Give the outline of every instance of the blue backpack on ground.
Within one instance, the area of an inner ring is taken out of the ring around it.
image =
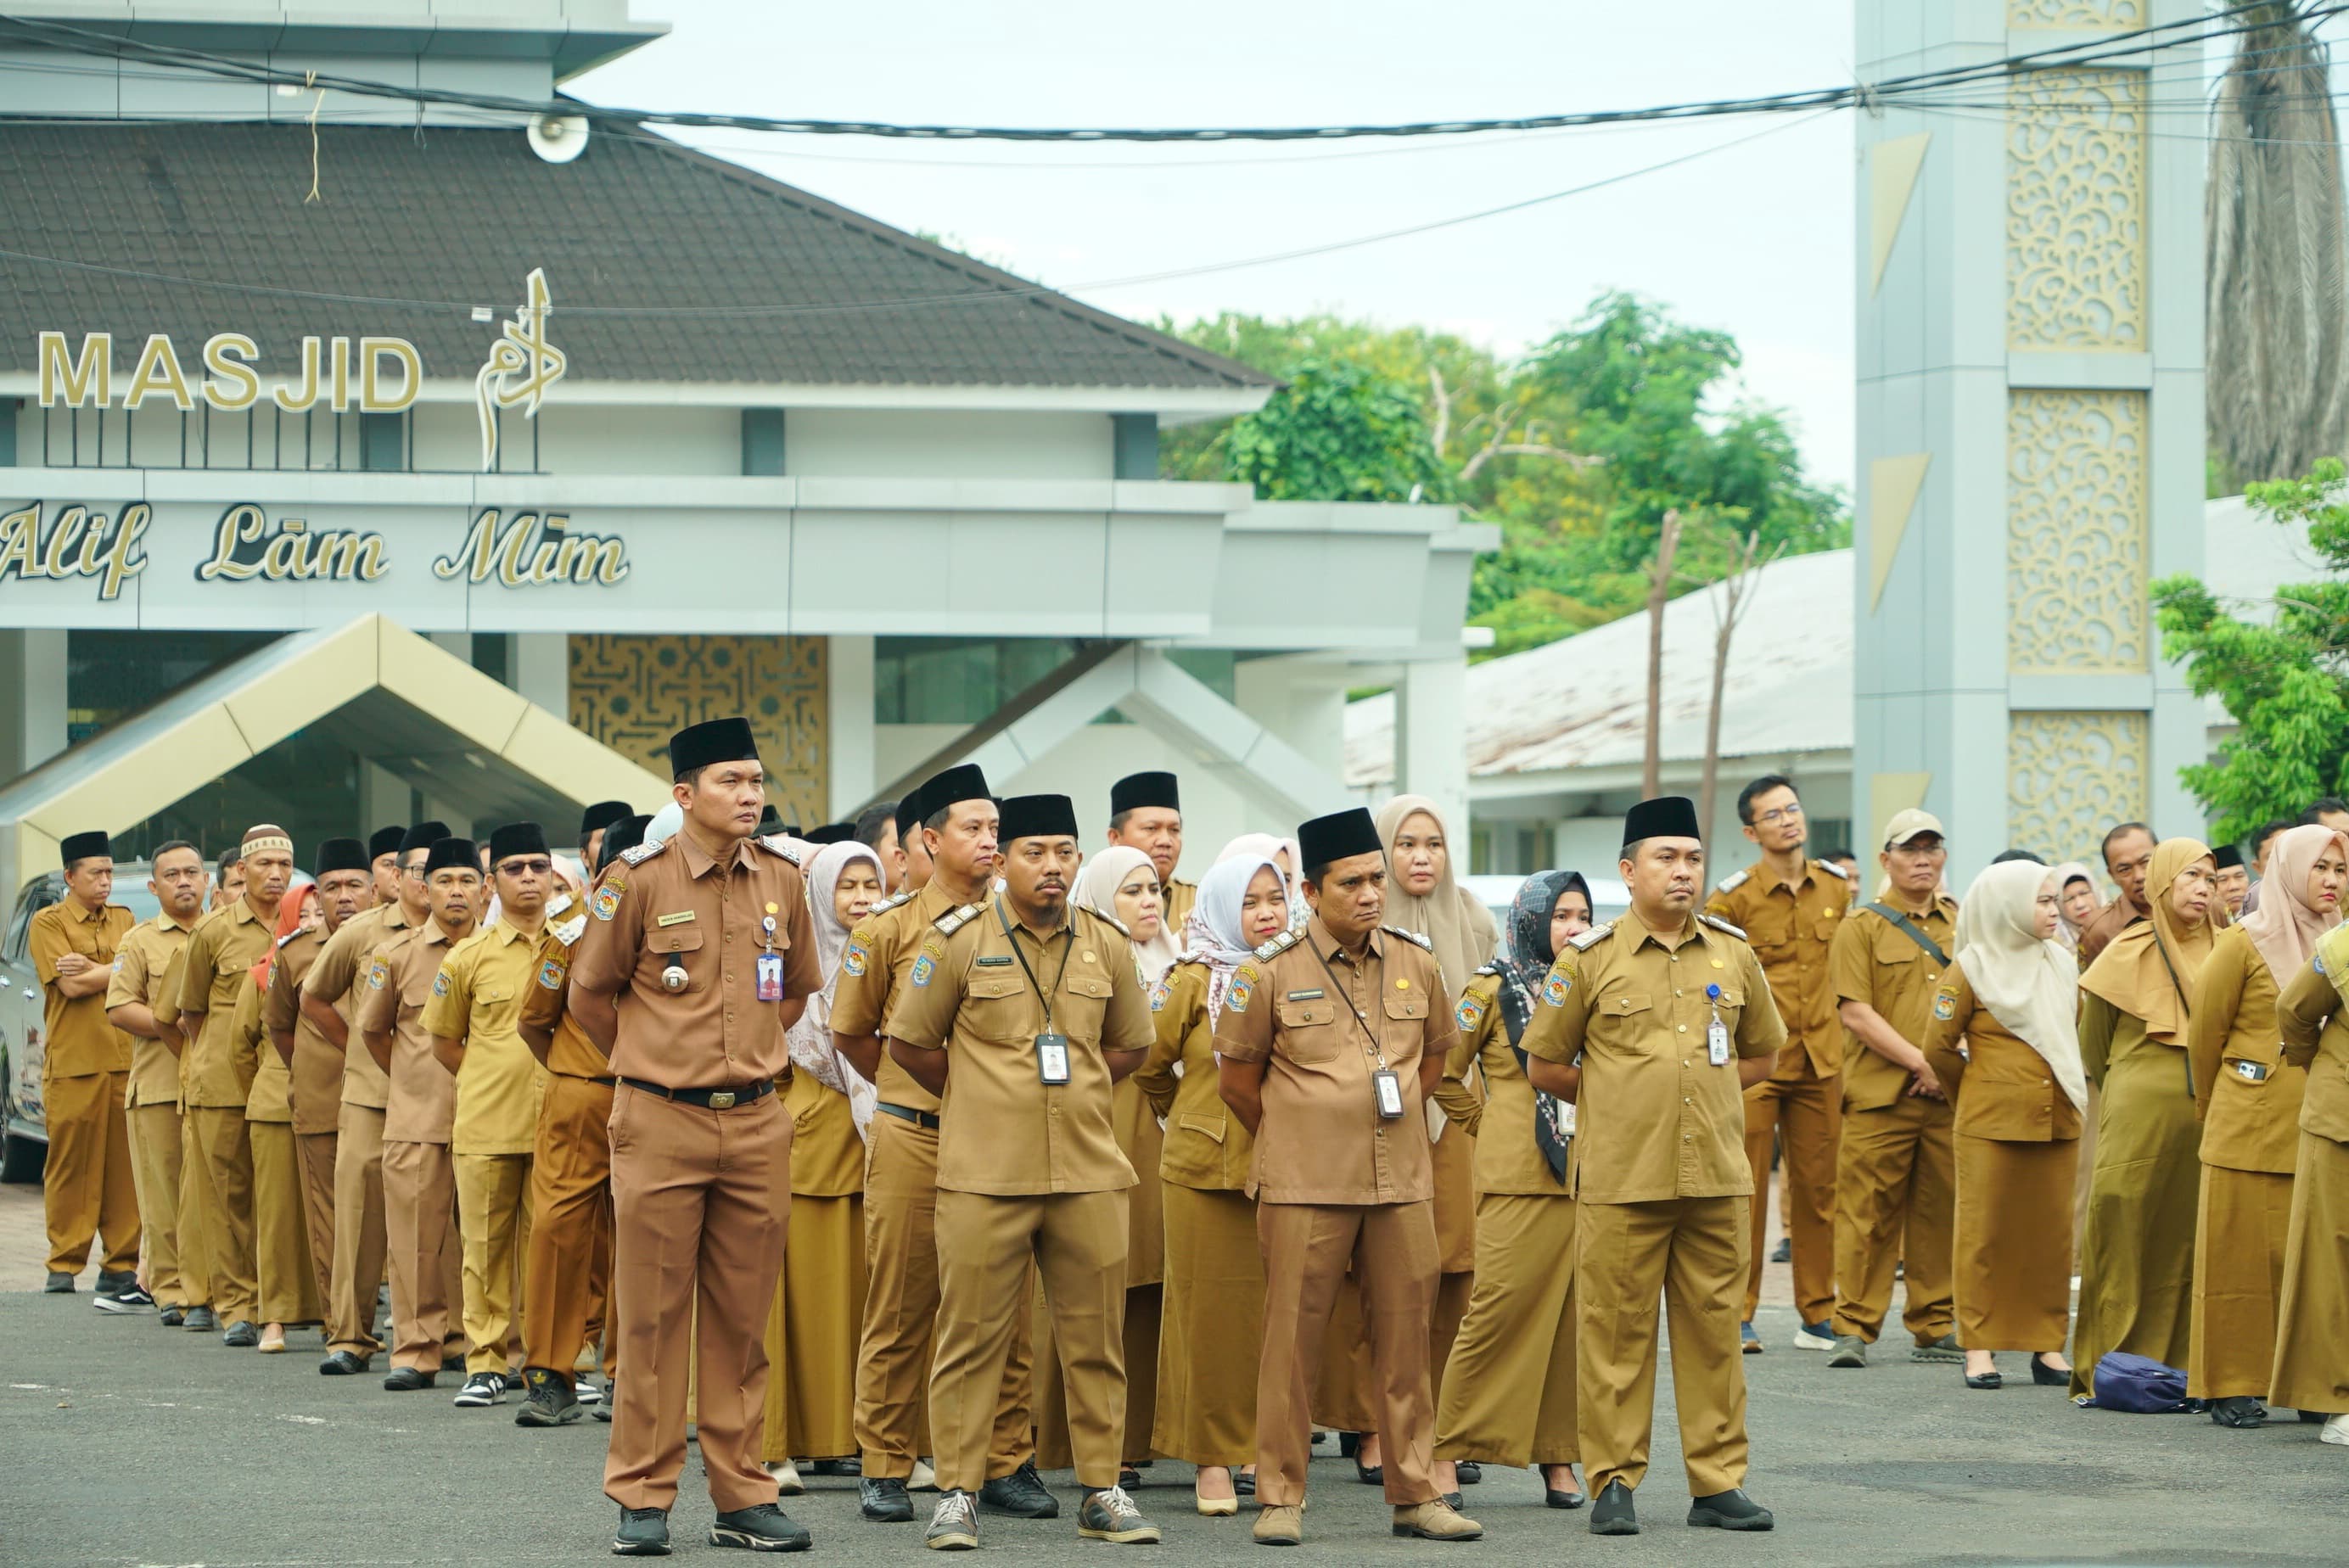
[[[2113,1350],[2103,1355],[2096,1363],[2092,1378],[2093,1397],[2077,1398],[2075,1401],[2080,1408],[2156,1414],[2189,1412],[2203,1402],[2187,1398],[2187,1377],[2183,1372],[2146,1357]]]

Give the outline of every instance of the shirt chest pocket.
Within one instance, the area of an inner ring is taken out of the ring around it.
[[[1337,1056],[1341,1046],[1337,1028],[1338,1003],[1325,996],[1304,999],[1284,999],[1276,1006],[1275,1016],[1278,1026],[1276,1043],[1284,1055],[1302,1066],[1328,1062]]]
[[[514,1027],[518,1013],[519,988],[511,980],[482,981],[474,987],[472,1013],[475,1024],[504,1032]]]
[[[1024,1044],[1035,1033],[1033,1006],[1023,977],[1018,973],[978,969],[967,982],[964,995],[971,1027],[987,1039]]]
[[[645,934],[638,967],[638,982],[650,990],[694,995],[708,990],[711,985],[710,964],[703,957],[704,934],[696,926],[687,925],[670,928],[655,928]],[[681,985],[671,985],[663,978],[674,968],[681,968],[685,977]]]
[[[1383,1009],[1385,1022],[1381,1041],[1391,1064],[1402,1054],[1414,1048],[1423,1041],[1429,1007],[1427,994],[1421,991],[1407,992],[1390,990],[1385,995]]]
[[[1071,972],[1063,983],[1054,1009],[1053,1025],[1056,1031],[1094,1046],[1100,1043],[1105,1010],[1113,989],[1112,980],[1098,973]]]
[[[1650,1052],[1661,1048],[1664,1042],[1657,1037],[1657,1020],[1651,994],[1645,991],[1619,991],[1599,996],[1590,1009],[1599,1018],[1607,1021],[1609,1042],[1634,1052]]]

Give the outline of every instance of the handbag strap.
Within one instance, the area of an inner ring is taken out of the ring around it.
[[[1906,915],[1880,902],[1871,901],[1860,905],[1863,909],[1877,913],[1894,925],[1911,941],[1938,963],[1945,966],[1951,962],[1948,955],[1930,936]]]

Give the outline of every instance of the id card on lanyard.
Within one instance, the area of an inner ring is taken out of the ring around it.
[[[1376,1032],[1353,1003],[1350,995],[1317,947],[1314,954],[1330,977],[1335,994],[1355,1017],[1365,1037],[1373,1064],[1371,1078],[1376,1112],[1381,1120],[1400,1120],[1405,1113],[1399,1075],[1387,1066]],[[1382,981],[1383,966],[1381,963],[1380,975]],[[1374,985],[1373,995],[1381,994]]]
[[[763,948],[755,957],[755,996],[760,1003],[779,1003],[784,999],[783,962],[772,945],[778,923],[775,906],[771,903],[761,922]]]
[[[1714,1067],[1727,1066],[1731,1059],[1729,1030],[1719,1014],[1718,1006],[1722,992],[1718,983],[1708,985],[1706,995],[1713,1007],[1712,1016],[1705,1031],[1708,1062]]]
[[[1044,1026],[1033,1042],[1040,1083],[1046,1087],[1064,1087],[1071,1082],[1070,1044],[1065,1035],[1053,1030],[1051,1020],[1053,995],[1065,975],[1074,945],[1073,919],[1066,930],[1063,954],[1052,991],[1045,991],[1025,956],[999,901],[997,907],[999,921],[1013,954],[1031,986],[1037,991],[1044,1013]]]

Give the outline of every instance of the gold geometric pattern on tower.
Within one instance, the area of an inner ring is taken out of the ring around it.
[[[2007,843],[2028,848],[2054,863],[2068,860],[2092,861],[2103,832],[2115,822],[2145,819],[2148,775],[2148,720],[2144,712],[2018,711],[2009,715]]]
[[[2119,30],[2145,25],[2147,0],[2008,0],[2008,26],[2019,29]]]
[[[2107,69],[2053,69],[2021,72],[2013,79],[2007,139],[2007,338],[2011,349],[2147,353],[2147,124],[2144,71]]]
[[[570,636],[570,720],[574,727],[666,777],[666,746],[671,733],[692,723],[740,714],[749,717],[760,744],[770,800],[787,820],[809,827],[824,820],[828,790],[826,641],[821,637],[595,634]]]
[[[2009,670],[2016,675],[2141,673],[2148,668],[2152,639],[2147,595],[2147,398],[2138,391],[2016,389],[2009,393],[2007,588]]]

